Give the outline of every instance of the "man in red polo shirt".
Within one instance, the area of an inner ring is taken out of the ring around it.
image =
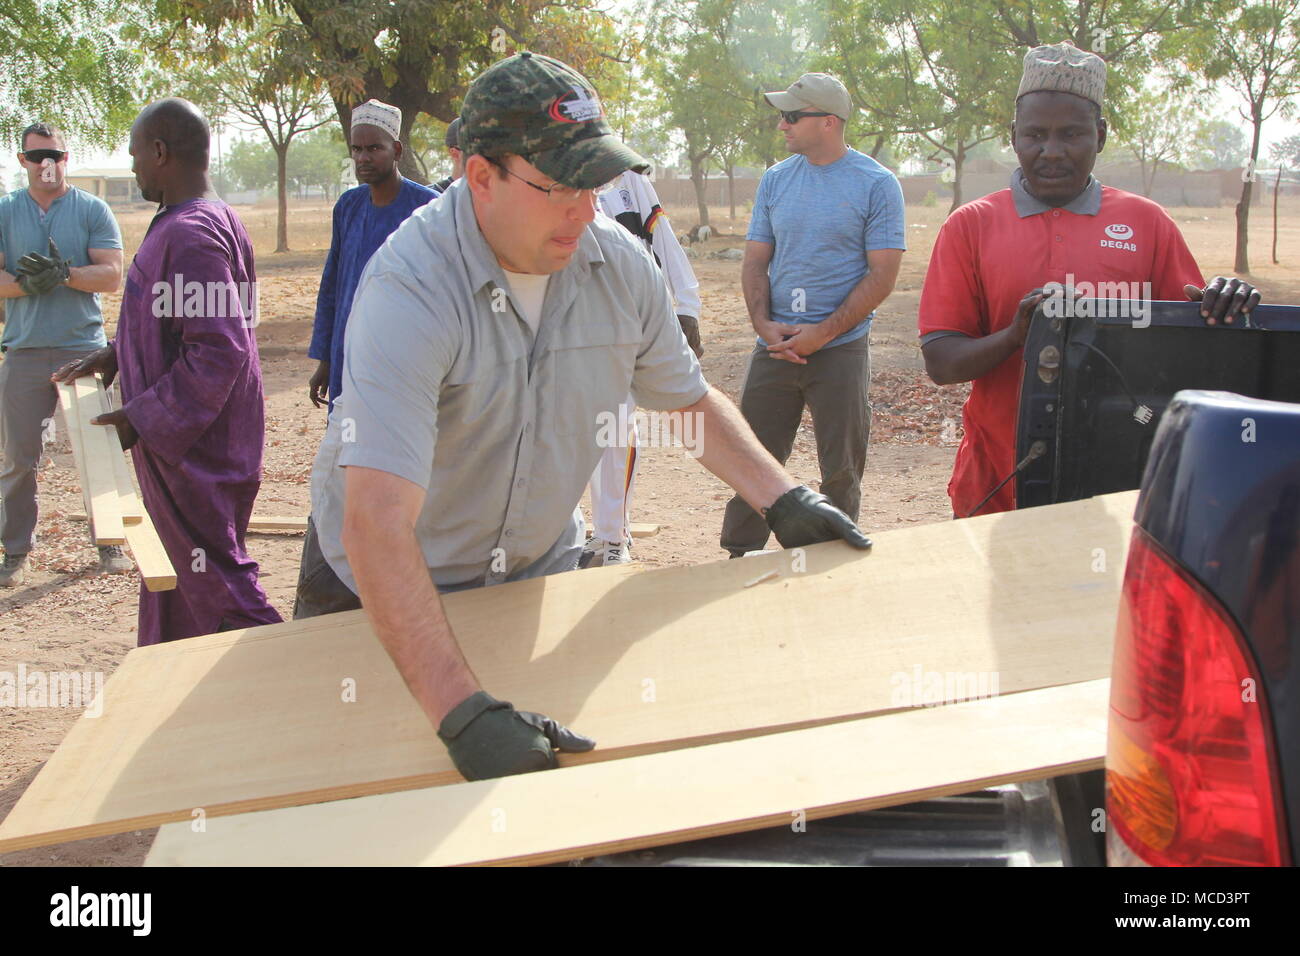
[[[1013,173],[1011,187],[962,206],[949,217],[936,238],[920,303],[919,328],[927,372],[937,385],[974,382],[962,415],[965,432],[948,489],[956,517],[1014,509],[1014,482],[1008,481],[984,506],[980,504],[1013,470],[1022,349],[1034,310],[1052,284],[1123,283],[1127,298],[1150,300],[1202,300],[1206,324],[1231,323],[1259,303],[1260,293],[1240,279],[1219,277],[1202,289],[1203,278],[1178,228],[1161,206],[1145,198],[1102,185],[1090,175],[1108,133],[1101,111],[1106,66],[1099,57],[1064,43],[1028,51],[1010,134],[1021,167]]]

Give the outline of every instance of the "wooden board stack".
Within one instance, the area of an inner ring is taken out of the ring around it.
[[[207,819],[201,829],[190,822],[163,825],[146,862],[146,866],[430,866],[549,863],[770,827],[978,790],[985,787],[1101,768],[1104,760],[1109,680],[1095,680],[933,708],[925,708],[731,742],[521,776]]]
[[[56,385],[75,458],[94,543],[98,546],[127,544],[149,591],[174,590],[177,582],[174,568],[137,494],[116,429],[110,426],[91,425],[92,419],[112,409],[101,378],[96,374]]]
[[[408,821],[441,807],[437,827],[416,832],[420,862],[534,861],[741,827],[798,809],[830,813],[843,808],[1099,765],[1104,739],[1104,688],[1082,684],[1106,679],[1136,493],[878,533],[869,554],[836,543],[696,566],[646,570],[602,568],[445,595],[444,608],[470,665],[489,692],[596,738],[597,751],[561,757],[561,770],[525,779],[464,784],[360,611],[134,649],[107,683],[102,715],[79,720],[0,827],[0,851],[198,818],[234,841],[226,862],[255,851],[234,833],[259,832],[256,820],[216,829],[216,817],[452,784],[446,794],[406,794],[392,805],[352,801],[332,807],[341,827],[357,825],[352,809],[363,804]],[[465,807],[492,808],[498,793],[518,807],[574,804],[603,827],[576,828],[538,843],[532,821],[509,847]],[[658,813],[665,787],[695,787],[697,799]],[[750,799],[746,787],[767,787],[774,773],[785,780],[771,803]],[[885,776],[880,764],[915,749],[903,775]],[[923,709],[917,706],[992,695],[1010,696]],[[857,762],[856,776],[839,775],[835,761]],[[1032,694],[1078,684],[1078,693]],[[965,680],[966,693],[952,694],[953,676]],[[1087,733],[1064,744],[1075,723]],[[322,820],[315,806],[302,819]]]

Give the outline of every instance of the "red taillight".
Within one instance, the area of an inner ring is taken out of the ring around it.
[[[1286,863],[1276,785],[1278,778],[1267,706],[1254,664],[1237,627],[1213,597],[1169,559],[1141,529],[1135,528],[1127,565],[1115,643],[1107,757],[1107,822],[1141,859],[1153,865],[1282,865]]]

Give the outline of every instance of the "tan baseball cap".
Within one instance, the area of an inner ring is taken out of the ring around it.
[[[778,110],[787,111],[811,110],[830,113],[847,122],[853,110],[847,89],[838,79],[826,73],[807,73],[794,82],[787,90],[764,93],[766,100]]]

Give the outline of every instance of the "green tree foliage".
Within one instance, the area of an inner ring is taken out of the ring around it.
[[[591,0],[350,0],[228,0],[219,4],[201,0],[155,0],[158,21],[166,27],[184,23],[200,26],[213,47],[225,48],[224,32],[230,24],[250,25],[262,11],[284,17],[283,25],[275,34],[276,57],[290,75],[319,78],[327,87],[342,129],[350,128],[351,108],[372,97],[399,107],[403,111],[402,141],[408,141],[412,126],[422,114],[447,124],[458,114],[460,101],[471,80],[492,63],[525,47],[560,59],[583,71],[601,91],[603,81],[620,62],[622,44],[614,20]],[[404,155],[401,170],[409,178],[422,179],[413,151]]]
[[[1203,169],[1233,169],[1245,166],[1248,158],[1249,141],[1240,124],[1224,119],[1203,120],[1197,127],[1195,135],[1195,149],[1193,160],[1195,167]]]
[[[979,0],[970,8],[979,14],[973,21],[971,40],[978,43],[992,42],[1010,45],[1020,57],[1033,46],[1069,41],[1078,48],[1096,53],[1107,63],[1106,112],[1108,122],[1116,133],[1125,135],[1129,123],[1143,121],[1129,107],[1129,100],[1138,94],[1156,65],[1176,75],[1177,63],[1160,53],[1162,43],[1188,30],[1187,15],[1201,4],[1196,0],[1016,0]]]
[[[1282,167],[1293,171],[1300,170],[1300,134],[1294,134],[1273,144],[1271,150],[1271,157]]]
[[[134,75],[140,59],[131,43],[132,28],[125,21],[136,9],[133,4],[109,3],[93,0],[0,0],[0,137],[16,149],[19,132],[32,122],[45,121],[61,126],[69,136],[71,149],[84,144],[108,149],[117,145],[134,116]]]
[[[263,139],[246,139],[234,142],[227,150],[224,160],[224,171],[231,185],[238,190],[260,190],[272,187],[276,181],[276,154]]]
[[[1276,114],[1288,118],[1296,114],[1296,98],[1300,96],[1300,0],[1266,0],[1242,4],[1220,0],[1202,4],[1186,16],[1187,30],[1167,43],[1167,49],[1179,57],[1189,70],[1199,72],[1208,84],[1226,87],[1234,91],[1242,107],[1241,115],[1250,125],[1252,133],[1240,197],[1236,210],[1237,236],[1234,268],[1237,273],[1249,273],[1248,227],[1255,168],[1259,158],[1263,124]]]
[[[199,38],[191,36],[186,69],[181,74],[180,92],[203,108],[209,116],[233,118],[238,126],[263,132],[276,158],[278,207],[276,252],[289,252],[287,223],[288,151],[295,137],[324,125],[331,120],[331,105],[320,80],[310,73],[301,73],[285,59],[276,39],[287,27],[284,23],[263,17],[247,29],[237,27],[227,32],[223,49],[210,47],[200,53]]]
[[[289,181],[299,190],[318,189],[323,191],[327,199],[336,200],[341,192],[345,171],[351,168],[349,149],[336,124],[331,123],[296,138],[289,150],[287,172]]]
[[[1140,122],[1129,123],[1121,141],[1140,166],[1143,183],[1143,195],[1150,197],[1156,176],[1161,166],[1169,166],[1181,163],[1191,150],[1193,127],[1195,114],[1185,95],[1170,91],[1170,84],[1164,83],[1155,88],[1143,90],[1130,100],[1130,111]]]
[[[1108,68],[1106,113],[1115,132],[1123,134],[1133,119],[1129,104],[1153,67],[1162,38],[1185,28],[1178,17],[1193,4],[1186,0],[975,0],[964,4],[946,0],[818,0],[826,6],[832,49],[830,61],[841,65],[849,89],[874,126],[863,132],[887,140],[902,136],[917,156],[943,163],[954,188],[954,207],[960,203],[961,167],[979,145],[1008,135],[1023,57],[1030,47],[1066,41],[1101,56]]]
[[[943,165],[953,190],[952,210],[962,203],[962,171],[971,149],[1004,136],[1020,73],[1021,54],[995,31],[979,25],[991,12],[954,0],[827,0],[835,60],[843,64],[851,91],[867,114],[870,125],[866,132],[887,141],[901,136],[914,155]]]
[[[332,201],[340,195],[345,170],[351,165],[347,146],[335,126],[331,124],[296,138],[288,150],[287,185],[298,191],[320,188]],[[258,190],[272,188],[277,184],[277,160],[275,151],[263,137],[235,141],[225,156],[225,172],[233,188],[240,190]]]
[[[778,116],[761,94],[786,87],[811,66],[815,49],[825,37],[814,8],[764,0],[666,0],[654,6],[649,27],[649,74],[662,93],[662,108],[672,126],[681,131],[686,144],[686,156],[695,188],[701,225],[709,222],[703,179],[711,162],[730,174],[736,164],[752,159],[768,166],[786,156],[776,125]]]
[[[664,110],[673,127],[681,131],[686,145],[685,156],[696,193],[699,221],[702,226],[710,222],[705,190],[705,176],[709,160],[717,157],[737,135],[735,80],[723,38],[728,0],[682,0],[661,5],[652,21],[651,78],[662,94]]]

